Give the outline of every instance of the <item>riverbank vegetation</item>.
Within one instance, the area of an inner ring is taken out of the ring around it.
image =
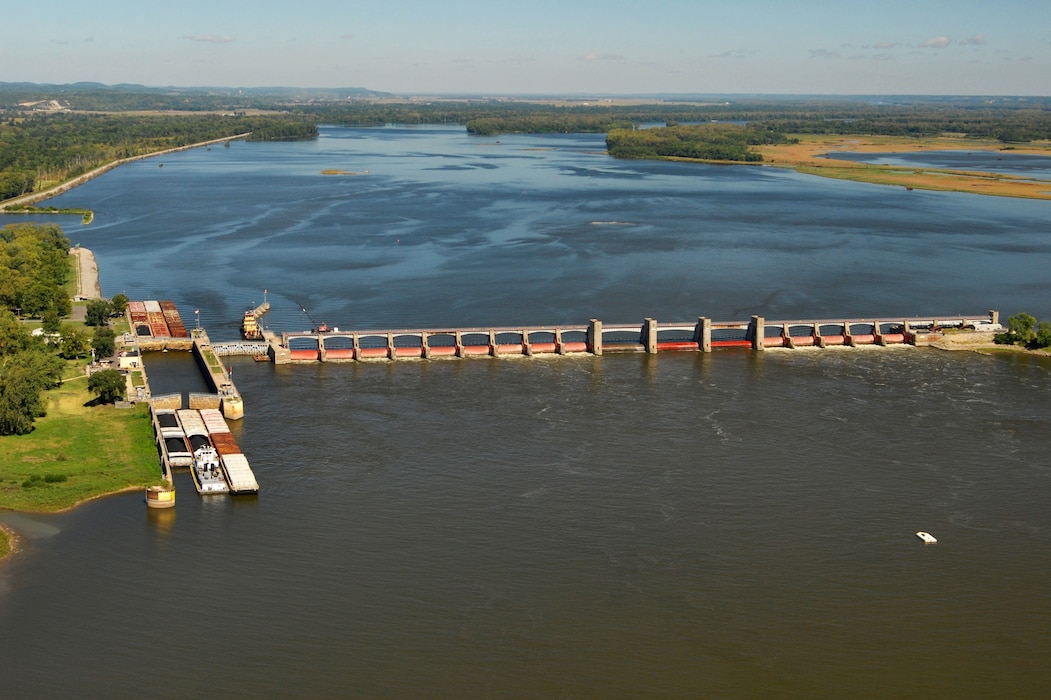
[[[785,141],[750,143],[748,149],[714,140],[668,139],[663,143],[644,143],[657,134],[624,136],[619,131],[649,131],[652,126],[735,124],[759,134],[776,134],[809,142],[882,138],[889,151],[907,149],[924,140],[951,140],[950,148],[1024,149],[1047,153],[1051,147],[1051,97],[790,97],[678,96],[639,98],[478,98],[400,97],[365,89],[221,88],[199,89],[87,84],[45,85],[0,83],[0,200],[40,193],[119,160],[248,133],[248,139],[295,139],[315,137],[319,124],[355,126],[406,125],[455,125],[478,137],[514,133],[605,133],[612,136],[610,153],[620,158],[680,157],[733,162],[767,162],[809,174],[909,187],[1028,197],[1050,197],[1047,181],[986,174],[961,174],[925,169],[923,178],[906,172],[879,173],[877,167],[821,159],[814,151],[800,158]]]
[[[89,338],[82,323],[60,318],[70,316],[69,281],[77,258],[68,254],[69,242],[58,226],[22,224],[0,228],[0,508],[41,511],[65,509],[85,499],[120,490],[157,483],[160,477],[147,407],[117,408],[112,402],[124,394],[124,376],[114,370],[95,373],[102,376],[92,384],[85,370],[92,347],[102,354],[113,354],[114,331],[108,324],[96,326],[94,338]],[[96,303],[93,316],[108,316],[113,303]],[[40,320],[29,325],[22,320],[23,314]],[[34,335],[32,327],[44,331]]]
[[[107,325],[112,304],[99,299],[88,303],[92,324],[96,326],[93,338],[89,338],[82,323],[62,320],[72,312],[70,281],[75,275],[72,269],[77,259],[69,254],[69,241],[57,225],[18,224],[0,229],[0,435],[21,435],[33,432],[35,420],[48,414],[44,392],[57,388],[68,376],[68,371],[82,372],[84,360],[94,348],[101,358],[114,353],[114,330]],[[38,319],[37,333],[31,332],[32,326],[22,322],[22,317]]]
[[[488,117],[480,117],[467,120],[465,127],[469,134],[480,136],[491,136],[507,133],[606,133],[612,130],[633,128],[634,123],[630,118],[604,114],[540,114],[516,116]]]
[[[76,208],[58,208],[53,206],[45,207],[38,207],[22,204],[24,205],[12,205],[5,207],[5,210],[12,213],[27,214],[70,215],[77,215],[82,217],[82,224],[87,225],[93,221],[94,215],[92,210]]]
[[[732,124],[702,124],[698,125],[680,125],[646,129],[619,129],[609,132],[606,141],[610,156],[621,158],[644,158],[648,159],[667,158],[746,162],[759,162],[763,160],[762,155],[751,148],[758,145],[790,143],[795,140],[777,132]]]
[[[160,483],[157,454],[154,445],[152,423],[146,405],[120,410],[112,405],[94,405],[87,390],[87,380],[81,372],[80,377],[68,380],[45,394],[46,416],[36,420],[35,429],[29,434],[0,437],[0,508],[28,511],[54,511],[68,508],[82,501],[105,494]]]
[[[0,228],[0,436],[31,433],[35,419],[47,414],[43,393],[60,385],[65,367],[59,355],[63,346],[47,343],[48,335],[60,337],[61,317],[68,316],[71,310],[67,281],[71,275],[68,241],[57,226],[23,225]],[[19,317],[24,315],[41,319],[43,334],[33,335]]]
[[[199,115],[124,115],[59,112],[43,114],[5,114],[0,122],[0,200],[14,198],[48,189],[115,161],[205,142],[248,134],[249,140],[281,140],[311,138],[317,135],[317,124],[302,116],[283,114],[249,116]]]
[[[1040,350],[1051,347],[1051,322],[1044,321],[1038,322],[1036,318],[1026,313],[1019,313],[1008,318],[1007,331],[994,336],[995,343],[1002,345],[1015,345],[1024,347],[1030,350]]]
[[[68,316],[71,310],[71,295],[67,284],[72,278],[69,250],[70,242],[59,226],[22,224],[0,228],[0,307],[21,315],[39,318],[51,310],[60,316]]]

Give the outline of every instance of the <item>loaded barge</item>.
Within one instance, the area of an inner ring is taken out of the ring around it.
[[[248,461],[237,444],[221,412],[216,408],[193,409],[170,409],[153,407],[153,416],[158,448],[166,478],[170,481],[172,468],[188,468],[193,478],[196,490],[202,495],[223,494],[257,494],[259,485]]]

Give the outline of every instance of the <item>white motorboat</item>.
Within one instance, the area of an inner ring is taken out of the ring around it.
[[[932,544],[937,543],[937,539],[929,533],[924,531],[917,531],[916,536],[926,544]]]

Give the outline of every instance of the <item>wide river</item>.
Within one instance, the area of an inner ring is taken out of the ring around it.
[[[365,697],[369,698],[1020,697],[1043,695],[1051,683],[1051,360],[897,347],[847,349],[283,366],[231,360],[247,415],[232,427],[262,486],[259,497],[201,500],[185,473],[177,473],[178,505],[172,512],[148,511],[139,492],[112,496],[59,515],[0,514],[24,535],[26,547],[0,569],[0,697]],[[51,202],[57,206],[93,208],[93,225],[60,218],[71,239],[97,253],[104,294],[175,301],[189,326],[199,320],[215,340],[235,338],[241,313],[268,294],[272,330],[300,330],[314,319],[350,329],[664,320],[978,314],[990,309],[1051,319],[1051,203],[860,185],[759,167],[724,167],[611,160],[599,135],[468,137],[461,128],[422,128],[324,129],[316,141],[206,147],[124,166]],[[184,359],[171,353],[146,360],[155,390],[196,388]],[[915,531],[931,531],[940,542],[924,546]]]

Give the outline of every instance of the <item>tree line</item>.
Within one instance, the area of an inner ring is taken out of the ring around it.
[[[41,396],[44,390],[58,385],[65,363],[44,344],[42,338],[32,336],[15,315],[31,308],[33,313],[54,312],[58,306],[68,315],[70,305],[67,299],[64,305],[58,300],[65,296],[65,283],[69,273],[68,252],[69,242],[56,226],[37,227],[28,225],[0,228],[0,434],[22,434],[31,430],[33,420],[46,412]]]
[[[748,126],[729,124],[700,124],[696,125],[677,125],[645,129],[620,129],[609,132],[606,139],[608,154],[618,158],[687,158],[719,161],[762,162],[762,155],[749,148],[756,145],[789,143],[796,141],[778,132]]]
[[[945,134],[999,140],[1006,144],[1051,139],[1051,98],[912,97],[881,100],[870,98],[696,98],[696,102],[675,101],[633,104],[533,101],[506,99],[376,99],[377,93],[361,89],[325,90],[262,89],[254,90],[203,90],[81,85],[45,86],[0,84],[0,200],[40,191],[116,160],[250,132],[253,140],[313,138],[320,124],[367,126],[390,124],[445,124],[462,126],[469,134],[491,136],[503,133],[607,133],[651,124],[738,123],[763,134],[847,134],[927,137]],[[687,157],[740,160],[754,158],[736,146],[715,141],[707,146],[685,141],[678,145]],[[72,112],[39,113],[19,104],[55,98]],[[148,116],[129,111],[142,108],[173,109],[180,113]],[[644,157],[630,152],[643,152],[636,136],[634,145],[620,152],[620,157]],[[248,116],[246,109],[271,109],[276,113]],[[225,111],[231,115],[205,114],[202,110]],[[112,110],[104,115],[83,110]]]
[[[994,335],[994,340],[997,344],[1012,345],[1019,345],[1031,350],[1043,349],[1051,346],[1051,322],[1039,321],[1031,315],[1026,313],[1019,313],[1008,318],[1007,331]]]
[[[85,358],[94,352],[97,357],[109,357],[115,352],[115,332],[109,325],[110,316],[126,307],[127,300],[120,294],[112,300],[93,300],[86,306],[87,325],[95,328],[91,335],[77,324],[62,323],[72,310],[67,284],[70,275],[69,242],[57,225],[18,224],[0,229],[0,435],[25,434],[32,430],[34,420],[47,412],[43,393],[59,384],[67,362]],[[124,395],[124,378],[118,371],[103,371],[92,375],[88,388],[105,401],[110,402]],[[22,321],[22,317],[41,319],[41,332],[34,335]]]
[[[69,255],[69,241],[57,225],[36,226],[23,224],[0,228],[0,306],[23,315],[40,318],[50,313],[59,317],[68,316],[71,310],[71,302],[66,287],[70,274]]]
[[[56,113],[24,116],[9,116],[0,122],[0,200],[32,193],[61,183],[114,161],[201,142],[231,137],[250,132],[249,140],[274,140],[316,137],[317,125],[301,116],[288,115],[233,116],[209,115],[152,116],[72,113]]]

